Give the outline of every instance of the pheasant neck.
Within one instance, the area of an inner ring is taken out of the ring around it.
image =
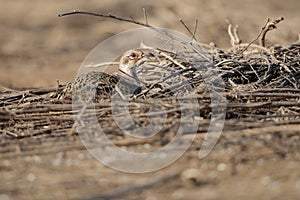
[[[138,77],[134,74],[136,76],[132,76],[125,72],[119,69],[118,74],[120,77],[121,78],[122,78],[126,81],[136,85],[140,85],[143,84],[145,85],[146,84],[142,81],[138,79]]]

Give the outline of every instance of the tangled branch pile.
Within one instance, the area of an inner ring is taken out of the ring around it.
[[[262,35],[262,46],[251,43],[241,44],[236,32],[231,30],[231,24],[229,29],[233,47],[226,50],[219,49],[213,45],[201,45],[212,59],[209,64],[198,63],[204,58],[199,59],[197,52],[181,52],[182,54],[174,54],[172,64],[177,65],[178,59],[185,69],[179,69],[175,72],[186,77],[184,84],[192,87],[200,109],[200,116],[190,118],[185,121],[181,120],[182,109],[178,103],[178,99],[189,99],[188,95],[179,97],[164,94],[171,90],[166,90],[155,96],[150,95],[130,100],[128,105],[131,116],[135,122],[141,126],[147,126],[149,116],[153,120],[160,119],[162,114],[167,116],[162,133],[167,133],[178,126],[179,122],[188,124],[195,120],[200,121],[203,126],[199,128],[197,132],[205,132],[209,125],[212,107],[212,92],[217,91],[219,95],[226,98],[226,117],[228,126],[234,129],[239,128],[237,121],[255,122],[252,126],[263,126],[268,123],[273,124],[300,124],[300,44],[293,44],[287,47],[278,46],[264,47],[265,34],[270,29],[270,25],[264,27],[266,31]],[[55,98],[60,91],[64,89],[65,85],[59,85],[59,87],[30,89],[21,91],[15,90],[5,90],[0,93],[0,121],[1,133],[9,137],[17,138],[46,136],[61,136],[75,133],[73,115],[80,113],[79,107],[72,107],[72,102]],[[118,137],[123,135],[118,124],[114,120],[111,105],[111,100],[109,96],[94,105],[96,115],[104,132],[108,134],[112,133],[110,137]],[[166,111],[161,112],[153,107],[158,104]],[[217,83],[220,79],[225,83],[221,86]],[[164,144],[164,139],[161,135],[160,142]],[[219,86],[225,89],[219,91]],[[124,124],[128,123],[124,117]],[[185,133],[190,133],[187,128]],[[148,27],[152,26],[143,24]]]

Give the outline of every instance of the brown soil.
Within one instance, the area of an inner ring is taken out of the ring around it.
[[[104,166],[90,155],[82,144],[78,136],[69,134],[15,138],[8,132],[0,131],[0,200],[15,199],[105,199],[114,198],[119,199],[283,199],[300,199],[300,146],[299,139],[300,131],[299,122],[294,124],[282,123],[261,125],[257,124],[228,122],[216,147],[205,159],[198,159],[197,154],[204,134],[198,135],[191,149],[172,165],[156,172],[138,175],[119,172]],[[197,37],[204,43],[214,42],[217,46],[226,48],[230,46],[225,18],[239,25],[241,40],[248,42],[255,38],[268,17],[285,17],[284,21],[280,23],[277,30],[268,33],[267,45],[276,44],[287,45],[297,40],[297,35],[300,31],[299,14],[300,0],[282,1],[278,0],[262,2],[258,0],[230,1],[215,0],[211,1],[169,1],[165,0],[155,1],[138,1],[134,3],[127,1],[86,1],[75,0],[71,3],[66,1],[34,0],[27,2],[19,0],[10,1],[0,0],[1,5],[0,20],[1,24],[0,51],[0,83],[3,88],[19,88],[56,86],[56,81],[65,82],[73,80],[81,63],[87,55],[98,43],[115,34],[138,26],[112,20],[85,16],[77,16],[58,18],[56,14],[76,9],[115,14],[124,17],[132,16],[135,20],[143,20],[142,7],[147,8],[150,23],[156,26],[175,29],[182,32],[186,31],[178,21],[181,17],[188,25],[193,26],[195,17],[199,19],[199,27]]]

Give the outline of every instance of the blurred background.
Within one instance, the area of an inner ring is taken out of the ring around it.
[[[73,80],[81,63],[91,50],[100,42],[117,33],[134,28],[139,26],[109,19],[86,16],[71,16],[60,18],[56,16],[60,13],[67,12],[75,9],[103,13],[111,13],[118,16],[127,18],[131,17],[140,21],[144,21],[142,7],[147,9],[149,23],[155,26],[173,29],[183,33],[188,34],[177,19],[182,18],[188,26],[193,27],[196,17],[199,21],[197,35],[198,40],[203,43],[213,42],[219,47],[225,48],[230,46],[227,30],[226,18],[233,24],[239,25],[239,32],[243,42],[248,42],[255,38],[268,17],[275,18],[283,16],[285,20],[279,24],[278,29],[269,33],[266,40],[268,45],[279,43],[283,45],[287,45],[297,40],[297,34],[300,33],[299,13],[300,1],[296,0],[268,0],[264,1],[256,0],[230,0],[226,1],[218,0],[175,0],[171,1],[163,0],[142,0],[133,2],[126,0],[113,1],[107,0],[92,0],[88,1],[78,0],[67,1],[63,0],[58,1],[52,0],[16,0],[12,1],[0,0],[1,5],[0,18],[0,86],[16,88],[52,86],[56,85],[58,80],[62,83]]]

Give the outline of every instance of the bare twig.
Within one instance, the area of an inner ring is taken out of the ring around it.
[[[263,27],[260,33],[262,34],[259,35],[260,39],[259,44],[264,47],[265,47],[265,37],[266,33],[270,30],[269,29],[271,30],[271,27],[273,28],[272,29],[276,28],[274,26],[270,26],[269,27],[271,19],[269,18],[268,17],[267,22]]]
[[[232,28],[232,24],[228,21],[229,25],[228,26],[228,36],[229,34],[231,44],[234,49],[235,49],[237,45],[241,44],[241,40],[239,39],[238,32],[238,28],[237,24],[234,28]]]
[[[265,47],[265,38],[268,31],[269,33],[269,31],[277,28],[276,24],[277,25],[280,22],[284,20],[284,19],[285,18],[281,17],[273,20],[268,19],[268,20],[267,24],[263,27],[260,41],[260,45],[264,47]]]
[[[18,135],[17,134],[7,130],[6,131],[4,130],[0,130],[0,132],[4,133],[5,135],[15,137],[13,138],[18,138]]]
[[[144,17],[145,21],[145,24],[149,25],[148,20],[148,18],[147,13],[145,8],[143,8]]]
[[[149,25],[149,24],[136,21],[133,19],[132,18],[128,19],[119,17],[111,14],[112,13],[105,14],[101,14],[93,12],[89,12],[81,11],[73,10],[75,11],[59,14],[58,13],[58,17],[62,17],[64,16],[80,14],[83,15],[90,15],[100,17],[116,19],[117,20],[126,22],[135,24],[146,27],[153,27]]]
[[[256,41],[260,38],[264,30],[268,23],[269,23],[270,19],[268,18],[266,22],[263,27],[262,27],[260,32],[257,36],[257,37],[252,40],[241,52],[241,54],[245,51]]]
[[[192,37],[193,38],[194,38],[194,34],[188,27],[185,23],[180,17],[179,19],[180,23],[182,24]]]
[[[198,20],[196,17],[195,22],[194,28],[193,35],[192,39],[196,41],[197,41],[196,37],[195,37],[198,27]]]

